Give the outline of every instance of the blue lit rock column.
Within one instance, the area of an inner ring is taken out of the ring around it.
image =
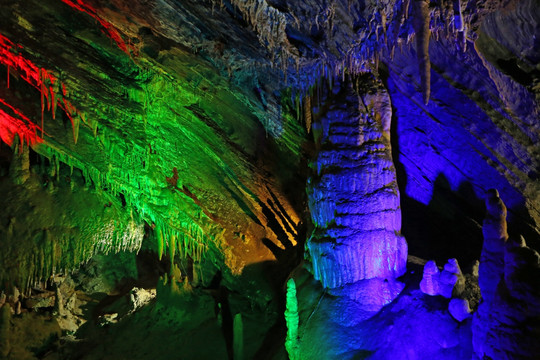
[[[405,239],[400,235],[401,223],[400,201],[395,169],[391,158],[390,138],[391,104],[387,93],[381,84],[370,79],[369,92],[359,94],[349,82],[328,96],[328,109],[314,125],[314,132],[318,137],[318,153],[313,164],[314,175],[309,178],[307,188],[311,215],[315,228],[307,242],[308,255],[311,261],[313,274],[331,294],[348,296],[364,305],[369,309],[377,310],[394,299],[404,286],[396,279],[406,271],[407,247]]]

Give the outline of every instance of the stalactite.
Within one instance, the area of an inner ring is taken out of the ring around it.
[[[288,60],[296,57],[288,40],[286,33],[287,17],[277,9],[269,5],[266,0],[231,0],[231,4],[240,11],[243,16],[254,28],[260,40],[261,44],[269,49],[273,54],[280,53],[281,64],[282,68],[285,68],[284,75],[287,76],[286,68],[288,65]]]
[[[427,105],[429,103],[430,93],[430,74],[431,68],[429,56],[429,50],[430,30],[429,26],[430,20],[429,1],[425,0],[412,0],[414,13],[413,23],[413,27],[415,31],[416,41],[416,47],[417,57],[424,103]]]
[[[304,107],[304,115],[306,130],[308,134],[309,134],[311,130],[312,120],[312,111],[311,96],[307,94],[304,98],[304,103],[303,101]]]
[[[74,117],[80,117],[84,120],[81,116],[81,113],[66,99],[67,91],[64,84],[60,83],[61,94],[56,94],[55,85],[58,79],[49,70],[39,67],[18,53],[17,49],[22,49],[21,45],[15,44],[0,33],[0,63],[19,72],[21,77],[40,92],[41,102],[41,127],[34,125],[32,126],[33,130],[40,130],[42,139],[44,135],[44,117],[45,105],[47,105],[47,110],[52,112],[53,119],[55,117],[56,107],[59,106],[63,109],[74,127],[74,137],[75,143],[78,135],[78,129],[74,123],[80,121]],[[33,143],[37,140],[33,138]]]

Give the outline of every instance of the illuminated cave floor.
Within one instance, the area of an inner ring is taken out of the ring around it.
[[[285,325],[273,298],[266,307],[254,306],[242,293],[228,292],[228,310],[216,308],[216,297],[222,296],[213,290],[185,287],[181,283],[165,284],[163,279],[158,282],[157,298],[148,298],[146,305],[133,309],[133,289],[109,297],[112,301],[104,301],[104,294],[95,293],[81,309],[88,321],[74,333],[61,333],[55,318],[51,318],[49,309],[13,316],[13,347],[10,359],[232,359],[232,313],[242,312],[244,332],[244,359],[287,360],[284,347]],[[303,268],[294,272],[297,283],[300,318],[301,359],[472,359],[471,318],[460,323],[452,318],[447,309],[449,300],[439,296],[433,297],[421,293],[418,287],[422,272],[422,266],[409,262],[407,274],[401,279],[407,284],[404,290],[395,301],[376,313],[366,311],[357,303],[323,294],[321,287]],[[142,290],[137,294],[155,294],[154,289]],[[88,296],[79,291],[78,298]],[[84,281],[92,280],[83,276]]]
[[[300,334],[302,338],[300,346],[303,359],[363,359],[398,360],[402,359],[419,360],[443,360],[472,359],[471,317],[460,323],[451,316],[448,310],[449,300],[442,297],[425,295],[419,289],[419,283],[422,277],[422,266],[416,263],[408,262],[408,272],[401,279],[407,285],[396,300],[377,313],[365,311],[360,304],[353,301],[321,294],[321,287],[304,271],[297,275],[300,319]],[[469,283],[467,291],[472,297],[479,295],[477,286]]]

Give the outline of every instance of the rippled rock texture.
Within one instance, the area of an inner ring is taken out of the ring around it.
[[[310,209],[315,229],[307,244],[315,278],[320,280],[325,288],[331,289],[346,286],[348,295],[356,300],[367,301],[376,307],[388,303],[399,293],[400,287],[394,280],[405,272],[407,253],[407,243],[400,234],[401,216],[395,170],[392,162],[390,148],[390,133],[391,107],[388,96],[381,85],[376,83],[366,84],[369,79],[356,79],[356,85],[351,81],[337,86],[329,96],[327,107],[321,115],[319,122],[314,125],[319,151],[313,165],[315,173],[308,181],[308,193]],[[371,89],[362,93],[362,86]]]

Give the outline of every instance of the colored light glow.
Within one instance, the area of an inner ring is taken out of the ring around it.
[[[134,50],[133,44],[127,45],[122,38],[118,29],[114,25],[100,17],[96,9],[80,0],[73,1],[69,0],[62,0],[62,2],[79,11],[86,13],[99,22],[102,27],[104,28],[103,33],[113,40],[117,45],[120,49],[128,55],[130,55],[130,51]]]
[[[406,96],[413,90],[401,88],[395,78],[396,74],[391,73],[388,83],[393,105],[396,109],[397,123],[396,129],[397,139],[397,147],[400,153],[399,162],[404,168],[406,176],[404,194],[409,197],[427,206],[432,200],[436,179],[444,179],[448,184],[451,191],[458,192],[458,190],[469,183],[477,198],[482,199],[486,190],[490,188],[498,188],[510,208],[518,208],[523,205],[524,199],[505,177],[498,172],[497,168],[489,163],[500,164],[498,150],[488,145],[496,142],[489,139],[484,133],[494,138],[499,132],[491,120],[477,105],[458,90],[453,88],[436,73],[432,74],[435,80],[431,89],[433,99],[444,99],[461,105],[457,110],[440,107],[433,101],[427,111]],[[504,156],[514,164],[519,164],[519,158],[512,153],[505,153]],[[505,143],[504,138],[500,138],[500,143]],[[475,129],[476,134],[468,129]]]
[[[54,85],[57,79],[46,69],[38,67],[35,64],[18,53],[17,49],[22,49],[22,46],[14,43],[0,33],[0,63],[8,67],[8,74],[10,74],[10,69],[12,68],[18,72],[23,79],[41,92],[42,104],[42,113],[44,109],[44,97],[47,101],[47,107],[49,111],[53,106],[53,115],[56,104],[54,90]]]
[[[41,125],[40,129],[42,138],[44,129],[43,118],[43,113],[45,109],[45,104],[47,104],[47,110],[51,112],[53,119],[55,118],[56,108],[58,105],[64,111],[72,123],[74,140],[77,141],[78,136],[79,118],[86,122],[82,114],[70,101],[66,99],[67,93],[65,85],[61,82],[62,96],[58,95],[55,90],[57,82],[57,78],[53,75],[51,71],[37,66],[31,61],[18,53],[18,49],[24,49],[20,44],[16,44],[1,34],[0,35],[0,63],[6,66],[8,70],[8,89],[9,87],[9,77],[12,68],[19,74],[21,78],[41,92]]]
[[[14,115],[12,116],[1,108],[0,109],[0,138],[7,144],[11,146],[12,145],[16,134],[18,135],[22,145],[25,142],[31,145],[41,142],[43,140],[37,134],[42,131],[38,126],[33,123],[19,110],[15,108],[0,98],[0,104],[1,104],[9,108]]]

